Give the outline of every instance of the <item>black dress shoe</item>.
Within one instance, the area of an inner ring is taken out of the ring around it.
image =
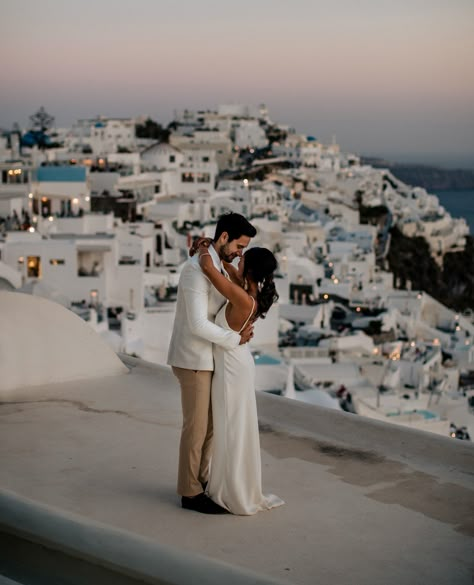
[[[181,499],[181,504],[184,509],[188,509],[196,511],[201,513],[208,514],[225,514],[229,513],[228,511],[217,504],[207,496],[203,493],[193,497],[187,497],[183,496]]]

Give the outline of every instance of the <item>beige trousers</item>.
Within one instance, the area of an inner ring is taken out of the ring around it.
[[[202,484],[208,481],[213,431],[211,404],[211,389],[212,371],[194,370],[172,367],[172,371],[180,383],[183,423],[180,444],[177,491],[179,495],[189,497],[197,495],[203,491]]]

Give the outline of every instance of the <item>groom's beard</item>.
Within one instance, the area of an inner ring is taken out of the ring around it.
[[[232,262],[238,255],[238,253],[234,252],[230,252],[229,248],[229,244],[224,244],[219,248],[218,252],[220,259],[226,262]]]

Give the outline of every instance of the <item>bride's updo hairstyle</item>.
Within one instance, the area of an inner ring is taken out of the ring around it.
[[[264,319],[266,314],[274,302],[278,301],[278,297],[273,278],[273,274],[277,267],[277,260],[270,250],[260,247],[252,247],[245,252],[244,256],[245,260],[243,274],[244,279],[247,278],[257,283],[258,287],[257,298],[257,311],[254,318],[260,317]]]

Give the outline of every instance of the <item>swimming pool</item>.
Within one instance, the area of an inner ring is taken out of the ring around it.
[[[422,416],[426,420],[438,419],[439,415],[428,410],[422,409],[414,409],[414,410],[399,412],[391,412],[387,413],[388,418],[389,417],[401,416],[405,415],[418,414]]]
[[[256,353],[252,356],[254,357],[254,361],[256,365],[279,365],[283,362],[281,360],[275,357],[265,354]]]

